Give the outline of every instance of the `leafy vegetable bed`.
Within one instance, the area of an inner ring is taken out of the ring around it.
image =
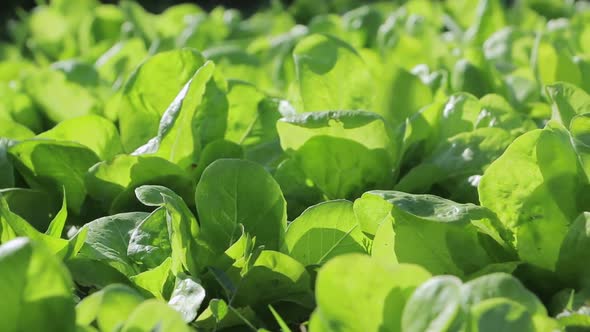
[[[177,5],[156,16],[130,0],[108,6],[92,0],[53,0],[7,24],[13,40],[0,46],[0,331],[280,331],[584,331],[590,328],[590,68],[590,12],[588,3],[558,0],[521,0],[506,8],[501,0],[411,0],[405,3],[375,3],[351,9],[354,1],[297,1],[287,9],[278,3],[248,18],[231,9],[218,8],[208,13],[191,4]],[[314,15],[304,26],[295,19]]]

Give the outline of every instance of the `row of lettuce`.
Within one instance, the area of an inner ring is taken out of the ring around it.
[[[234,10],[219,7],[208,13],[191,4],[177,5],[156,16],[127,0],[111,6],[93,1],[52,0],[8,24],[13,42],[0,44],[0,272],[2,331],[70,331],[297,330],[299,324],[313,331],[571,331],[589,326],[590,269],[583,263],[590,257],[590,95],[590,12],[583,2],[541,0],[516,2],[509,11],[499,0],[433,2],[426,0],[368,4],[343,14],[316,14],[307,25],[298,24],[279,3],[246,19]],[[347,1],[319,6],[318,11],[346,5]],[[307,1],[297,1],[293,8],[311,8]]]

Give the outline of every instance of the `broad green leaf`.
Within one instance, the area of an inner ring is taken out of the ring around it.
[[[0,189],[0,193],[7,202],[12,212],[18,215],[38,230],[42,232],[47,230],[50,223],[57,215],[57,211],[61,211],[58,200],[59,198],[48,192],[40,190],[17,188]],[[31,206],[35,207],[33,210]]]
[[[130,286],[134,285],[129,280],[129,278],[121,272],[108,264],[108,262],[100,261],[87,258],[75,257],[66,261],[66,264],[76,284],[93,289],[100,289],[108,286],[112,284],[125,284]]]
[[[228,307],[224,300],[218,299],[214,299],[210,301],[209,306],[216,320],[219,321],[224,318],[227,314],[228,311]]]
[[[43,245],[26,238],[17,238],[0,246],[0,287],[3,297],[0,307],[2,314],[2,320],[0,320],[0,331],[39,331],[43,330],[68,331],[75,331],[75,319],[74,302],[71,292],[73,284],[67,270],[56,257],[45,249]]]
[[[176,165],[160,157],[120,155],[111,160],[98,163],[89,169],[85,177],[85,182],[88,189],[89,196],[101,204],[104,209],[112,213],[136,210],[141,207],[135,198],[134,190],[141,185],[152,184],[164,185],[172,189],[184,198],[188,202],[192,202],[194,183],[187,173]]]
[[[532,317],[525,307],[517,302],[502,298],[497,298],[483,301],[473,306],[470,313],[470,330],[484,332],[500,331],[519,332],[531,332],[536,331]]]
[[[31,49],[39,53],[37,56],[54,60],[71,56],[74,51],[74,36],[70,33],[67,18],[60,11],[55,8],[46,6],[40,6],[30,17],[27,21],[27,29],[30,36],[28,41]],[[52,29],[46,27],[51,25]]]
[[[509,274],[503,273],[493,273],[473,280],[465,284],[462,290],[464,303],[468,305],[473,305],[489,299],[498,298],[507,298],[523,305],[531,315],[539,314],[540,315],[546,315],[546,310],[544,306],[536,296],[523,286],[519,280]]]
[[[112,284],[93,294],[87,297],[76,306],[76,322],[80,325],[91,325],[94,321],[101,331],[113,331],[118,329],[122,326],[134,309],[140,305],[144,299],[138,292],[127,286],[118,284]]]
[[[57,235],[50,235],[40,232],[19,216],[13,213],[10,209],[4,197],[0,195],[0,228],[5,228],[0,239],[3,242],[18,237],[27,237],[39,243],[44,246],[53,254],[62,259],[68,259],[74,256],[79,252],[86,237],[86,230],[79,231],[68,240],[62,239],[61,234]],[[58,215],[55,225],[60,222]]]
[[[150,268],[155,268],[158,266],[171,255],[171,249],[169,235],[166,218],[166,210],[163,208],[158,208],[140,222],[130,235],[129,243],[127,251],[127,255],[137,264]]]
[[[199,179],[204,171],[210,164],[219,159],[243,159],[244,155],[243,148],[239,145],[230,141],[224,140],[216,140],[206,145],[204,149],[201,152],[197,165],[196,169],[194,170],[195,178]]]
[[[187,332],[191,331],[182,318],[180,314],[170,307],[164,302],[154,299],[143,301],[130,315],[120,331],[123,332],[137,332],[166,331],[170,331]]]
[[[316,294],[317,308],[313,315],[317,315],[318,325],[322,327],[320,330],[330,331],[336,329],[340,331],[397,331],[401,330],[402,311],[415,288],[431,276],[427,271],[418,266],[402,264],[382,264],[368,256],[357,254],[338,256],[325,264],[319,271],[316,284]]]
[[[191,19],[195,15],[202,13],[203,11],[198,5],[190,3],[180,3],[169,7],[159,15],[157,16],[156,21],[157,26],[156,27],[158,34],[163,40],[168,38],[175,39],[180,34],[185,27],[187,20]]]
[[[505,244],[502,236],[507,236],[493,214],[487,209],[471,204],[461,204],[431,195],[415,195],[392,191],[372,191],[365,194],[358,202],[356,208],[365,212],[361,215],[357,214],[359,218],[370,218],[362,222],[374,229],[378,225],[371,253],[383,260],[394,262],[419,264],[434,274],[452,274],[462,277],[478,270],[509,254],[510,250]],[[389,203],[390,218],[383,215],[385,207],[382,203],[375,204],[372,195],[378,196]]]
[[[365,240],[353,210],[353,204],[348,201],[330,201],[310,207],[289,225],[285,237],[286,253],[306,265],[321,265],[333,257],[349,253],[365,253]]]
[[[115,268],[127,276],[131,276],[139,273],[139,268],[128,256],[128,248],[131,235],[134,230],[143,220],[147,218],[148,214],[141,212],[136,212],[132,213],[125,213],[101,218],[88,223],[83,227],[88,229],[88,233],[83,247],[78,256],[80,258],[84,258],[97,261],[101,261]]]
[[[67,200],[67,206],[76,214],[80,214],[87,192],[84,180],[84,176],[89,168],[100,160],[94,152],[82,145],[73,142],[45,140],[27,140],[12,146],[9,150],[10,155],[14,157],[16,170],[22,175],[31,188],[47,190],[57,195],[65,189]]]
[[[269,250],[263,250],[243,276],[241,280],[237,281],[237,291],[234,298],[233,304],[238,307],[249,305],[254,307],[258,305],[270,304],[280,301],[294,302],[308,307],[312,304],[311,297],[311,278],[303,265],[288,255]]]
[[[133,32],[135,35],[143,39],[147,47],[151,46],[156,42],[157,32],[154,20],[154,14],[149,13],[139,4],[133,1],[124,0],[120,2],[119,6],[125,15],[126,20],[132,24]]]
[[[477,6],[475,9],[475,14],[474,21],[466,31],[465,36],[466,39],[477,44],[482,44],[498,29],[507,25],[506,18],[506,12],[500,0],[481,0],[477,2]]]
[[[87,147],[95,153],[102,160],[110,160],[116,155],[123,152],[120,138],[117,129],[111,122],[106,119],[96,115],[86,115],[61,122],[51,129],[40,134],[37,138],[60,140],[61,141],[73,141],[81,144]]]
[[[573,287],[584,287],[588,285],[590,281],[590,274],[585,266],[580,266],[579,262],[584,260],[590,246],[590,213],[584,212],[574,220],[570,226],[568,231],[564,238],[559,251],[559,257],[556,265],[556,269],[559,273],[560,278]]]
[[[143,42],[137,38],[133,38],[128,40],[120,41],[115,44],[95,61],[95,66],[100,76],[105,80],[112,83],[113,88],[120,88],[124,83],[124,81],[134,68],[139,63],[147,56],[147,51]]]
[[[466,314],[462,307],[462,296],[461,289],[462,283],[458,278],[450,276],[438,276],[430,279],[418,287],[408,301],[403,311],[402,322],[402,331],[446,331],[459,330],[460,325],[463,325]]]
[[[517,279],[507,273],[491,273],[463,284],[458,278],[447,276],[439,276],[432,278],[418,287],[409,300],[403,312],[403,330],[436,331],[486,331],[507,330],[512,331],[529,330],[552,331],[553,324],[547,316],[546,309],[536,296],[525,288]]]
[[[277,138],[275,122],[281,117],[282,113],[287,113],[287,108],[280,105],[286,101],[276,101],[268,97],[253,85],[249,83],[234,80],[228,82],[228,92],[227,96],[229,104],[228,117],[228,124],[225,138],[230,141],[246,146],[250,146],[259,144],[270,141]]]
[[[276,87],[272,87],[271,77],[267,76],[267,71],[261,69],[265,64],[260,56],[251,53],[238,45],[222,44],[208,48],[203,51],[203,55],[209,60],[214,61],[218,69],[227,79],[233,80],[237,80],[254,84],[259,88],[264,89],[276,89]]]
[[[214,299],[210,301],[209,305],[199,316],[193,324],[198,328],[205,329],[219,329],[228,328],[243,329],[247,326],[245,321],[248,321],[251,325],[253,321],[256,325],[260,325],[260,320],[258,319],[256,314],[251,307],[236,308],[228,306],[229,305],[222,300]]]
[[[85,86],[67,73],[58,69],[45,68],[36,72],[24,81],[24,89],[31,97],[34,102],[49,120],[55,123],[58,123],[64,120],[93,113],[98,113],[102,105],[101,100],[89,86]]]
[[[123,145],[126,151],[132,151],[144,144],[157,134],[159,121],[167,108],[181,89],[204,63],[203,57],[195,51],[190,49],[181,49],[157,54],[144,62],[129,78],[123,89],[123,97],[119,106],[119,126]]]
[[[146,143],[135,150],[133,155],[155,155],[171,161],[186,170],[194,168],[198,161],[201,146],[214,139],[222,138],[225,130],[225,118],[227,111],[227,103],[222,86],[213,78],[215,67],[212,62],[207,61],[186,84],[163,114],[160,123],[157,135]]]
[[[580,166],[578,156],[572,145],[570,135],[562,126],[551,122],[545,129],[532,131],[521,136],[512,143],[503,155],[488,167],[481,180],[478,188],[481,204],[496,213],[501,222],[514,234],[513,244],[516,248],[520,259],[530,264],[554,271],[559,253],[559,249],[570,225],[583,209],[576,200],[582,199],[584,185],[587,184],[587,178]]]
[[[85,15],[80,15],[78,24],[79,52],[89,58],[95,59],[108,50],[121,36],[122,29],[125,19],[122,11],[117,6],[110,4],[99,4],[95,2],[93,8]],[[80,12],[76,13],[77,8],[71,8],[68,10],[73,17],[75,12],[78,16]],[[121,70],[124,70],[124,64],[120,62],[119,66]],[[140,57],[142,53],[138,52],[137,56]],[[141,58],[133,64],[137,64]]]
[[[479,128],[473,131],[462,133],[454,136],[447,141],[442,143],[420,164],[409,171],[399,182],[395,187],[396,190],[415,193],[429,192],[434,185],[438,184],[446,189],[452,198],[463,201],[477,202],[477,183],[487,166],[500,156],[512,141],[513,137],[505,130],[500,128]],[[467,182],[471,184],[469,188],[470,195],[462,195],[457,189],[460,182]]]
[[[552,84],[558,81],[567,82],[579,86],[582,81],[580,70],[574,62],[572,57],[569,53],[569,50],[554,46],[552,43],[541,39],[536,46],[536,53],[532,56],[536,56],[535,61],[536,71],[538,76],[538,80],[544,85]]]
[[[297,82],[301,101],[300,112],[352,109],[371,110],[374,98],[371,92],[376,88],[375,82],[363,60],[353,48],[344,42],[329,35],[314,34],[305,38],[299,42],[293,52],[297,73]]]
[[[0,117],[7,117],[6,121],[11,119],[15,122],[35,132],[41,131],[42,127],[42,118],[32,100],[27,94],[23,92],[13,83],[12,85],[0,86]],[[2,131],[6,131],[5,127]]]
[[[10,119],[0,115],[0,138],[3,140],[11,139],[12,140],[23,140],[31,138],[35,136],[34,132],[33,132],[28,128]]]
[[[164,296],[168,294],[168,287],[171,283],[171,269],[172,259],[168,256],[160,265],[151,269],[133,276],[129,278],[137,288],[145,293],[146,295],[154,297],[161,300],[165,300]]]
[[[427,105],[433,101],[433,95],[430,88],[420,80],[417,76],[393,63],[389,63],[383,66],[382,79],[383,83],[381,88],[377,92],[378,104],[376,109],[368,109],[382,115],[390,125],[395,127],[403,124],[406,118],[410,117],[421,108]]]
[[[208,262],[203,261],[204,254],[199,252],[202,248],[198,245],[197,240],[202,227],[198,224],[196,219],[182,198],[171,190],[165,187],[153,185],[146,185],[137,188],[135,191],[137,198],[144,204],[148,206],[163,206],[166,211],[166,220],[172,254],[172,272],[176,275],[184,270],[188,271],[193,275],[199,275],[200,271]]]
[[[325,196],[330,199],[358,197],[364,190],[377,188],[386,189],[391,185],[397,164],[397,153],[398,149],[383,119],[377,114],[359,111],[328,111],[330,112],[306,113],[284,118],[277,123],[282,148],[295,159],[307,178],[322,191]]]
[[[249,161],[233,159],[220,159],[209,165],[203,173],[196,191],[196,204],[201,224],[202,238],[217,254],[222,253],[235,242],[238,228],[241,223],[247,232],[256,237],[258,245],[264,245],[266,249],[277,250],[282,246],[286,224],[286,204],[279,186],[272,177],[260,166]]]
[[[235,13],[218,6],[207,15],[204,13],[198,14],[191,18],[185,28],[176,38],[176,47],[187,47],[202,50],[213,44],[222,42],[230,34],[233,23],[237,18]]]
[[[553,111],[552,118],[561,122],[564,126],[569,127],[573,117],[577,115],[590,112],[590,96],[583,90],[571,84],[563,82],[564,83],[557,83],[547,86],[546,89],[549,96],[551,98]]]
[[[286,159],[278,165],[273,175],[275,179],[280,186],[287,203],[288,220],[293,220],[298,216],[309,206],[316,204],[322,200],[322,193],[308,180],[295,159]]]

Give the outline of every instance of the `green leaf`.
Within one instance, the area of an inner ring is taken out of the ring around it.
[[[496,331],[531,332],[536,331],[531,315],[527,311],[525,307],[518,303],[504,298],[497,298],[484,301],[474,306],[471,310],[470,325],[471,330],[475,331],[488,332]]]
[[[210,164],[219,159],[243,159],[244,155],[243,148],[239,145],[235,143],[229,141],[223,140],[216,140],[206,145],[202,151],[199,158],[196,169],[194,170],[195,178],[199,180],[204,171]]]
[[[383,119],[375,113],[356,111],[331,111],[316,113],[306,113],[281,119],[277,124],[282,148],[295,159],[307,178],[321,190],[326,197],[330,199],[358,197],[361,193],[369,189],[379,188],[386,189],[392,184],[394,172],[397,166],[397,154],[398,148],[393,140]]]
[[[80,257],[75,257],[66,261],[67,266],[76,284],[93,289],[98,289],[106,287],[112,284],[125,284],[131,286],[133,285],[129,280],[129,278],[106,262]]]
[[[170,276],[171,276],[171,271],[172,259],[168,257],[159,265],[129,278],[138,289],[142,291],[148,296],[153,296],[158,299],[163,300],[165,299],[165,295],[167,295],[169,286],[172,284]]]
[[[0,86],[0,117],[6,117],[6,121],[12,120],[15,122],[35,132],[41,131],[42,127],[42,118],[32,100],[27,94],[21,91],[15,84],[10,84],[12,85]],[[7,127],[2,130],[6,131]],[[4,136],[1,133],[0,136]]]
[[[134,151],[133,155],[155,155],[171,161],[187,171],[197,164],[200,152],[201,146],[212,140],[223,137],[225,130],[225,117],[227,110],[227,103],[222,86],[213,77],[215,67],[212,62],[207,61],[186,84],[167,109],[162,116],[157,135]]]
[[[519,280],[509,274],[503,273],[493,273],[473,280],[465,284],[462,291],[464,295],[464,302],[469,305],[476,304],[486,300],[500,297],[512,300],[524,306],[528,312],[532,314],[546,315],[546,310],[544,306],[536,296],[523,286]]]
[[[30,129],[14,121],[9,118],[0,115],[0,121],[1,119],[0,128],[0,139],[5,140],[23,140],[31,138],[35,135]]]
[[[65,189],[67,200],[67,205],[75,214],[79,214],[87,192],[84,180],[84,176],[87,170],[99,160],[95,153],[84,146],[77,143],[62,141],[40,140],[27,140],[12,146],[9,150],[10,155],[15,158],[15,168],[24,178],[31,188],[46,190],[57,195]]]
[[[40,134],[37,138],[52,139],[62,141],[71,141],[79,143],[87,147],[95,153],[102,160],[109,160],[118,154],[123,152],[120,138],[116,127],[109,121],[97,115],[86,115],[61,122],[51,129]]]
[[[580,87],[582,80],[580,70],[574,62],[573,58],[567,49],[553,45],[553,44],[545,40],[539,40],[535,52],[532,56],[536,56],[534,65],[538,76],[538,80],[544,85],[551,84],[560,81],[571,83]]]
[[[322,193],[307,178],[299,166],[296,160],[292,159],[287,159],[279,164],[273,175],[275,179],[280,186],[287,203],[288,219],[293,220],[298,216],[309,206],[316,204],[322,200]]]
[[[205,170],[197,187],[195,199],[201,223],[202,239],[207,242],[215,253],[221,254],[235,242],[239,224],[243,225],[246,231],[257,239],[257,244],[264,245],[266,249],[277,250],[282,246],[286,224],[286,204],[278,184],[262,167],[249,161],[233,159],[221,159],[214,162]]]
[[[470,26],[465,33],[465,38],[468,40],[480,45],[484,43],[492,33],[507,25],[506,16],[506,11],[502,4],[502,2],[498,0],[482,0],[477,2],[477,6],[475,9],[475,13],[474,21]]]
[[[371,218],[363,223],[370,224],[372,229],[377,227],[371,255],[393,262],[419,264],[434,274],[451,274],[463,277],[495,262],[500,257],[510,256],[510,249],[505,245],[503,237],[508,236],[495,217],[489,210],[472,204],[461,204],[431,195],[415,195],[392,191],[372,191],[365,194],[357,203],[358,209],[367,211],[362,215],[357,214],[357,217]],[[382,202],[375,204],[374,199],[365,197],[373,195],[379,196],[390,204],[389,210],[392,217],[383,216],[385,207]],[[415,245],[421,243],[420,247]]]
[[[139,269],[128,256],[128,248],[131,235],[139,223],[148,217],[148,213],[138,212],[133,213],[124,213],[105,217],[92,221],[84,226],[88,231],[87,237],[78,257],[104,262],[109,265],[115,268],[127,276],[131,276],[137,274]]]
[[[63,232],[66,222],[68,214],[67,211],[67,203],[65,193],[62,201],[62,205],[60,209],[56,214],[54,218],[50,222],[46,232],[44,233],[52,237],[60,238]]]
[[[17,238],[0,246],[0,287],[3,297],[0,307],[2,314],[2,320],[0,320],[0,331],[39,331],[44,330],[67,331],[75,331],[75,319],[74,302],[71,292],[73,284],[67,270],[56,257],[46,250],[42,245],[25,238]]]
[[[192,202],[194,183],[188,174],[176,165],[159,157],[120,155],[111,160],[98,163],[89,169],[85,177],[85,181],[90,197],[99,202],[104,209],[112,213],[141,209],[135,198],[134,190],[141,185],[152,184],[167,186],[182,196],[188,202]]]
[[[180,314],[170,307],[164,302],[153,299],[142,302],[134,311],[133,311],[123,326],[120,332],[140,332],[163,331],[170,331],[187,332],[191,331],[182,318]]]
[[[418,287],[408,301],[403,311],[402,322],[402,331],[443,331],[460,330],[459,327],[463,325],[466,314],[462,307],[462,296],[461,289],[462,283],[458,278],[450,276],[438,276],[430,279]]]
[[[311,265],[320,265],[332,258],[346,253],[365,253],[365,240],[355,216],[352,202],[341,200],[326,202],[310,207],[289,225],[285,237],[286,252],[306,266]]]
[[[553,111],[552,119],[560,121],[564,126],[569,127],[573,117],[577,115],[590,112],[590,97],[584,90],[569,83],[562,82],[546,86],[547,93],[551,99]]]
[[[194,50],[188,48],[160,53],[150,58],[137,68],[128,80],[123,89],[123,97],[119,106],[119,126],[123,145],[126,151],[132,151],[144,144],[157,134],[161,117],[182,88],[205,62],[202,56]]]
[[[586,259],[587,253],[590,248],[590,213],[584,212],[574,220],[570,226],[568,231],[564,238],[559,251],[559,257],[556,265],[556,269],[559,273],[560,278],[569,285],[581,288],[590,284],[590,273],[585,266],[580,266],[579,262]]]
[[[24,89],[34,102],[40,109],[52,122],[57,123],[69,119],[93,113],[98,113],[102,106],[102,102],[92,89],[90,89],[81,82],[77,81],[67,73],[57,68],[45,68],[35,72],[24,81]]]
[[[311,278],[303,265],[289,256],[281,253],[269,250],[263,250],[246,272],[240,280],[235,280],[238,285],[237,291],[233,299],[233,304],[237,307],[242,307],[248,305],[255,307],[259,305],[271,304],[280,301],[294,302],[309,307],[311,306]],[[266,291],[261,292],[262,288]]]
[[[133,31],[137,36],[142,38],[146,44],[146,48],[154,44],[153,43],[157,42],[157,30],[154,23],[155,15],[148,12],[140,5],[132,1],[123,0],[119,5],[121,9],[124,13],[126,18],[132,25]]]
[[[129,243],[127,251],[127,255],[136,263],[144,266],[148,268],[155,268],[161,264],[171,255],[171,248],[166,218],[166,208],[158,208],[140,222],[130,235]]]
[[[521,136],[513,142],[502,156],[489,166],[481,180],[478,188],[481,204],[496,213],[504,225],[514,233],[514,244],[522,261],[553,271],[559,255],[559,249],[571,223],[582,211],[576,198],[580,196],[587,179],[579,164],[578,156],[572,145],[569,133],[557,123],[550,123],[545,129],[532,131]]]
[[[233,80],[228,82],[228,92],[227,96],[229,104],[227,130],[225,134],[225,138],[230,141],[246,146],[251,146],[260,144],[277,139],[276,126],[276,121],[281,117],[282,113],[287,113],[289,108],[280,106],[287,101],[277,101],[268,97],[253,85],[246,82]]]
[[[209,306],[216,320],[219,321],[223,319],[226,316],[228,312],[228,307],[224,300],[218,299],[212,299],[209,304]]]
[[[28,223],[28,222],[12,212],[3,196],[0,196],[0,223],[2,228],[10,228],[3,237],[2,242],[6,242],[6,240],[14,238],[18,236],[27,237],[44,245],[52,253],[61,258],[68,256],[69,244],[67,240],[62,239],[58,236],[56,237],[45,234],[37,230]]]
[[[172,272],[176,275],[184,270],[188,271],[193,275],[198,275],[207,262],[202,260],[204,254],[198,252],[200,246],[197,242],[202,226],[199,226],[196,219],[182,198],[166,187],[151,185],[146,185],[137,188],[135,191],[137,198],[144,204],[148,206],[163,206],[166,210],[166,219],[172,253]]]
[[[386,64],[383,68],[382,88],[377,90],[377,96],[378,104],[376,109],[369,109],[382,115],[391,126],[396,127],[403,124],[407,118],[411,117],[416,112],[433,101],[433,97],[431,89],[421,81],[419,77],[395,64]]]
[[[369,92],[375,90],[375,82],[362,59],[352,47],[344,42],[329,35],[315,34],[302,39],[297,45],[293,52],[297,74],[297,80],[301,103],[300,112],[306,112],[330,110],[345,110],[352,109],[371,110],[373,102],[373,95]],[[356,82],[350,85],[349,82]]]
[[[77,317],[75,322],[79,325],[90,325],[95,321],[101,331],[113,331],[119,329],[125,322],[129,316],[145,299],[134,290],[124,285],[116,284],[112,284],[93,294],[87,297],[78,304],[76,308]]]
[[[117,88],[123,85],[124,81],[138,63],[148,56],[143,41],[137,38],[131,38],[131,39],[120,41],[115,44],[101,56],[96,61],[95,66],[100,77],[109,82],[112,82],[114,88]]]
[[[316,294],[317,308],[314,314],[317,318],[319,330],[360,331],[397,331],[401,330],[402,311],[407,301],[416,287],[431,276],[427,271],[418,266],[402,264],[379,264],[376,260],[364,255],[356,254],[338,256],[325,264],[319,271],[316,284]]]
[[[506,273],[491,273],[464,284],[458,279],[450,276],[437,276],[420,285],[412,295],[403,311],[403,330],[410,330],[457,331],[461,330],[476,331],[496,331],[494,329],[516,331],[535,330],[550,331],[551,322],[547,315],[546,309],[536,296],[526,289],[517,279]],[[537,328],[532,330],[533,325]]]
[[[53,194],[40,190],[17,188],[0,189],[0,193],[6,200],[11,211],[24,219],[36,229],[40,231],[46,231],[50,223],[60,208],[58,200]],[[31,206],[36,206],[32,210]]]
[[[477,202],[477,183],[487,166],[500,156],[514,139],[506,130],[499,128],[477,128],[476,130],[459,134],[452,137],[447,141],[440,143],[436,149],[418,165],[405,174],[395,187],[396,190],[415,193],[425,193],[430,191],[435,184],[447,189],[451,198],[461,201]],[[462,196],[458,189],[460,183],[470,183],[468,194]]]

